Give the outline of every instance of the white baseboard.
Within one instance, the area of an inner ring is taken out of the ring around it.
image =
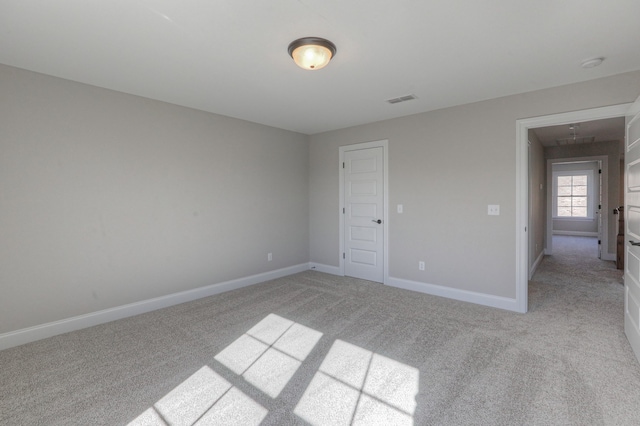
[[[332,266],[310,262],[309,265],[309,269],[313,270],[334,275],[343,276],[341,272],[339,267]]]
[[[551,232],[554,235],[576,236],[593,237],[598,237],[598,233],[596,232],[574,231],[559,231],[555,230]]]
[[[388,277],[386,284],[390,286],[419,292],[477,304],[492,307],[519,312],[515,299],[506,298],[447,287],[391,277]],[[343,276],[343,275],[338,267],[331,266],[310,262],[309,269],[334,275]]]
[[[543,250],[535,261],[530,270],[528,279],[530,280],[533,276],[539,265],[544,257],[545,253],[545,251]]]
[[[502,297],[453,288],[413,281],[397,278],[389,277],[387,285],[399,288],[416,291],[428,294],[476,304],[512,311],[519,312],[516,299]]]
[[[309,270],[309,264],[306,263],[289,267],[250,276],[224,282],[129,304],[39,325],[5,333],[0,335],[0,350],[6,349],[27,343],[65,333],[140,314],[214,295],[271,280]]]

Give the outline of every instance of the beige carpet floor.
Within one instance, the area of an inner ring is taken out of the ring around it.
[[[523,315],[392,288],[369,282],[310,271],[146,314],[50,338],[0,352],[0,424],[9,425],[242,424],[404,424],[433,425],[640,425],[640,367],[623,334],[623,278],[612,262],[596,260],[592,240],[566,236],[554,242],[556,253],[544,259],[529,286],[530,312]]]

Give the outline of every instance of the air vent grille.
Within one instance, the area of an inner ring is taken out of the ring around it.
[[[387,102],[391,104],[395,104],[412,100],[417,99],[417,97],[415,95],[411,94],[409,95],[407,95],[395,98],[389,99],[385,102]]]
[[[573,137],[560,139],[556,139],[556,143],[558,146],[576,144],[588,143],[592,143],[595,142],[595,136],[589,136],[587,137]]]

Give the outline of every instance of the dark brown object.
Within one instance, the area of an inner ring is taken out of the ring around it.
[[[617,248],[616,267],[620,270],[624,269],[624,234],[625,230],[624,225],[624,206],[617,207],[618,217],[618,225],[617,244]]]

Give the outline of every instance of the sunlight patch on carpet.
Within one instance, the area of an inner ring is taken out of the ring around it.
[[[341,340],[335,340],[295,407],[294,414],[312,425],[361,425],[376,424],[413,425],[413,416],[416,409],[416,399],[419,389],[419,370],[387,357]],[[275,400],[291,380],[321,339],[323,333],[274,314],[270,314],[217,354],[214,359],[254,387]],[[152,425],[206,425],[229,424],[258,425],[269,415],[269,410],[244,393],[206,364],[131,422],[129,426]]]
[[[155,425],[174,425],[178,426],[214,424],[234,424],[257,425],[264,419],[268,411],[232,385],[209,367],[204,366],[180,384],[156,403],[131,422],[128,426]]]
[[[378,354],[337,339],[293,412],[309,423],[316,425],[383,424],[412,425],[416,404],[415,398],[419,389],[419,370]]]
[[[219,362],[271,397],[276,398],[284,388],[323,335],[322,333],[274,314],[270,314],[214,357]]]

